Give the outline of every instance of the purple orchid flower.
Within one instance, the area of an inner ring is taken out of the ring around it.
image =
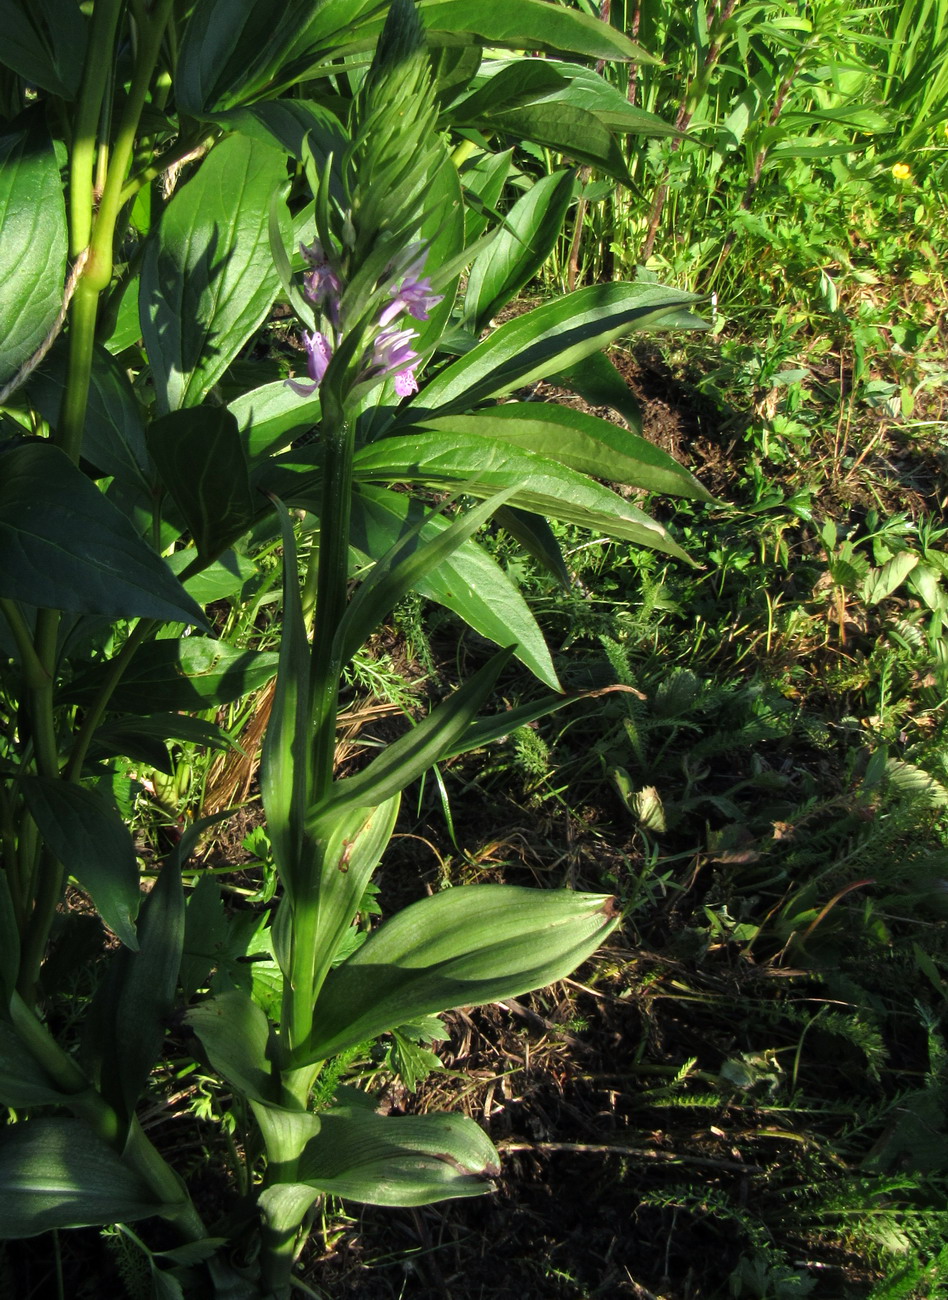
[[[413,330],[388,330],[381,331],[374,343],[374,363],[373,370],[382,378],[394,375],[396,393],[403,397],[417,391],[418,387],[414,372],[420,360],[419,356],[408,344],[418,336]]]
[[[299,396],[311,396],[318,388],[325,374],[332,355],[332,349],[327,339],[317,330],[310,334],[304,330],[303,339],[307,354],[307,366],[310,382],[289,379],[285,381]]]
[[[391,290],[393,301],[380,315],[379,322],[383,329],[399,316],[406,312],[418,321],[427,320],[430,310],[442,300],[443,295],[433,294],[430,279],[426,278],[416,280],[405,279],[400,288]]]
[[[310,268],[303,279],[307,295],[317,308],[326,310],[334,323],[338,324],[338,304],[342,289],[340,280],[318,240],[309,246],[300,244],[300,250]]]

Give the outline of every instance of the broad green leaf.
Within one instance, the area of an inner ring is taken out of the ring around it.
[[[270,1030],[266,1015],[243,991],[235,990],[208,999],[189,1009],[184,1019],[199,1039],[213,1067],[241,1096],[261,1102],[279,1102],[281,1087],[268,1056]]]
[[[160,476],[182,514],[200,557],[208,561],[216,559],[228,546],[249,529],[256,512],[256,502],[252,499],[247,463],[235,417],[223,407],[199,406],[186,410],[176,410],[152,423],[147,434],[148,446]]]
[[[312,9],[311,0],[290,0],[278,7],[253,0],[206,0],[194,6],[180,46],[175,81],[176,96],[179,108],[188,114],[199,117],[232,108],[243,100],[252,98],[272,81],[297,37],[301,26]]]
[[[62,1117],[30,1120],[7,1126],[0,1137],[0,1239],[16,1239],[34,1236],[52,1229],[103,1225],[146,1218],[172,1208],[157,1203],[143,1179],[81,1121]]]
[[[481,65],[481,73],[476,80],[475,87],[469,95],[452,106],[451,115],[456,123],[474,123],[490,115],[541,100],[566,88],[568,81],[553,65],[550,60],[533,60],[518,58],[508,63],[498,60],[488,60]]]
[[[462,358],[446,368],[401,411],[398,423],[416,422],[422,413],[425,417],[466,411],[476,404],[557,373],[633,330],[657,328],[687,304],[697,301],[695,294],[654,284],[616,283],[584,287],[506,322]]]
[[[557,97],[560,101],[590,111],[607,127],[614,132],[655,138],[680,136],[680,131],[654,114],[629,103],[624,93],[592,69],[576,64],[550,61],[550,65],[568,81],[567,89],[558,93]]]
[[[227,930],[227,919],[224,912],[220,886],[214,876],[202,871],[186,900],[185,931],[179,979],[185,999],[190,1000],[206,983],[213,968],[222,963]]]
[[[22,788],[30,811],[48,847],[69,873],[90,896],[105,924],[132,950],[139,946],[134,923],[141,899],[138,863],[132,838],[126,825],[95,791],[66,782],[38,777],[23,777]]]
[[[88,24],[78,4],[63,4],[61,0],[0,0],[0,31],[4,34],[0,49],[0,63],[16,72],[27,84],[40,87],[65,100],[74,99],[78,92],[85,60]]]
[[[82,457],[100,472],[136,486],[147,485],[148,456],[141,410],[126,373],[107,351],[97,345],[94,350],[88,402],[83,432]],[[54,430],[58,425],[67,376],[68,348],[56,346],[29,382],[30,399]]]
[[[233,596],[242,591],[247,584],[259,577],[259,571],[253,561],[233,550],[229,550],[212,563],[193,574],[183,584],[186,591],[202,606]],[[167,558],[168,565],[175,574],[182,574],[194,561],[197,553],[191,547],[176,552]]]
[[[63,302],[67,240],[66,213],[57,160],[51,140],[37,118],[26,129],[0,136],[0,259],[0,389],[39,348],[56,319]],[[4,20],[15,21],[15,15],[6,14],[0,6],[0,31],[4,32],[1,58],[9,56],[11,33]]]
[[[549,523],[541,516],[516,507],[504,507],[495,514],[495,522],[521,544],[527,553],[531,555],[568,591],[570,585],[570,576],[565,564],[559,543]]]
[[[313,1035],[304,1057],[315,1062],[426,1014],[516,996],[566,976],[593,952],[618,923],[611,896],[495,885],[454,887],[414,903],[383,924],[347,961],[330,972],[315,1006]]]
[[[88,1025],[89,1042],[100,1069],[99,1087],[118,1112],[130,1120],[147,1080],[160,1055],[173,1006],[183,947],[185,907],[180,871],[174,862],[166,860],[142,907],[138,926],[139,950],[134,952],[124,949],[112,957],[106,980],[95,996]]]
[[[512,650],[499,651],[449,698],[403,736],[386,746],[382,753],[357,775],[335,782],[331,790],[329,810],[337,810],[349,807],[375,807],[391,799],[430,768],[464,732],[493,688],[500,673],[509,661]],[[312,809],[309,826],[319,823],[327,808]]]
[[[421,538],[424,520],[409,528],[376,561],[351,598],[335,633],[334,652],[339,664],[347,664],[399,601],[429,573],[453,555],[511,494],[512,488],[508,487],[474,508],[463,511],[427,540]]]
[[[141,340],[142,335],[139,308],[140,276],[136,274],[112,292],[119,294],[118,303],[109,302],[109,316],[115,320],[107,338],[102,336],[102,343],[112,356],[116,356]]]
[[[417,1116],[384,1116],[360,1107],[341,1107],[322,1112],[320,1133],[307,1144],[299,1164],[298,1176],[303,1183],[319,1191],[363,1203],[392,1206],[419,1206],[453,1198],[483,1194],[495,1190],[493,1181],[500,1173],[500,1157],[487,1136],[470,1117],[452,1114],[432,1114]]]
[[[113,719],[98,728],[93,740],[89,756],[92,761],[103,756],[124,756],[140,762],[149,762],[158,770],[173,776],[176,768],[165,743],[170,740],[180,740],[210,749],[225,750],[234,747],[234,743],[218,725],[177,712],[141,717],[129,717]]]
[[[178,190],[163,213],[159,229],[146,245],[141,274],[140,303],[142,331],[155,383],[160,413],[200,403],[268,313],[280,285],[270,252],[268,227],[271,196],[285,177],[284,156],[274,148],[238,134],[214,146],[194,176]]]
[[[669,455],[646,439],[604,420],[569,407],[551,403],[530,402],[500,404],[474,415],[446,417],[425,421],[425,427],[439,431],[450,445],[457,434],[484,437],[545,456],[583,474],[660,493],[708,501],[713,499],[693,475]]]
[[[310,827],[310,839],[319,846],[320,873],[317,882],[317,926],[314,947],[314,988],[318,991],[343,941],[347,937],[372,875],[391,839],[400,806],[400,795],[396,795],[373,809],[352,807],[318,816]]]
[[[243,395],[229,404],[229,409],[235,416],[248,460],[252,464],[257,460],[289,446],[294,438],[312,429],[320,420],[320,402],[318,396],[302,398],[281,381],[266,385]]]
[[[37,440],[0,454],[0,595],[38,606],[120,617],[140,616],[203,626],[205,617],[158,555],[138,536],[130,522],[58,448]]]
[[[505,216],[505,226],[491,243],[480,253],[471,266],[464,298],[464,320],[479,334],[493,315],[515,295],[536,273],[557,243],[573,193],[574,178],[572,173],[564,171],[541,177]]]
[[[239,650],[223,642],[202,636],[148,642],[136,652],[111,699],[111,707],[118,712],[150,714],[158,710],[202,710],[228,703],[264,686],[275,675],[278,658],[276,653]],[[64,702],[84,704],[93,699],[110,673],[110,664],[101,664],[89,669],[66,688],[61,697]]]
[[[492,557],[472,540],[462,545],[436,568],[414,582],[415,591],[453,611],[476,632],[499,645],[516,644],[515,655],[540,680],[553,689],[560,689],[545,638],[521,592]],[[363,485],[353,497],[350,536],[351,545],[374,559],[382,555],[408,527],[421,521],[426,508],[405,494]],[[450,521],[436,515],[424,523],[418,536],[421,543],[447,529]]]
[[[583,108],[562,102],[557,98],[494,113],[484,125],[489,129],[507,136],[531,140],[580,163],[595,167],[625,184],[631,184],[626,160],[615,135],[595,114]]]
[[[882,566],[871,570],[862,583],[862,595],[866,605],[875,605],[889,596],[899,587],[908,575],[916,566],[919,559],[918,555],[910,551],[903,551],[897,553]]]
[[[309,1210],[320,1194],[317,1190],[304,1184],[294,1183],[274,1183],[262,1190],[257,1202],[265,1224],[275,1234],[286,1234],[299,1227]]]
[[[231,110],[214,116],[214,120],[231,130],[236,130],[271,146],[275,144],[297,159],[302,159],[304,141],[308,145],[320,170],[327,165],[330,157],[341,158],[348,144],[348,136],[338,118],[325,106],[314,101],[302,99],[277,99]]]
[[[581,397],[591,406],[609,406],[627,421],[633,433],[642,436],[642,413],[640,404],[615,365],[604,352],[595,352],[551,377],[554,382],[567,388]]]
[[[251,1105],[265,1141],[268,1160],[271,1164],[283,1164],[290,1161],[296,1161],[309,1141],[317,1135],[321,1126],[320,1117],[307,1111],[252,1100]]]
[[[615,28],[573,10],[541,0],[518,0],[514,5],[508,0],[423,0],[418,9],[431,38],[438,32],[471,33],[487,46],[553,53],[577,54],[592,59],[615,60],[633,60],[639,63],[655,63],[654,59]]]
[[[13,1108],[25,1108],[37,1105],[63,1105],[63,1093],[31,1054],[11,1024],[4,1020],[0,1020],[0,1104]]]
[[[535,452],[461,433],[446,439],[442,433],[385,439],[359,451],[354,460],[354,481],[417,482],[442,490],[459,491],[485,497],[510,484],[519,486],[508,503],[536,513],[598,531],[689,560],[663,527],[621,497],[581,473]]]
[[[460,178],[466,201],[465,226],[465,242],[469,247],[484,232],[490,220],[490,213],[497,208],[510,171],[513,149],[498,153],[483,154],[461,172]],[[473,196],[479,202],[473,207],[469,201]]]

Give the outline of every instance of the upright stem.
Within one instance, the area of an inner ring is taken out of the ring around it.
[[[323,432],[325,452],[322,504],[320,523],[316,614],[312,653],[311,681],[314,727],[313,746],[313,803],[318,806],[329,794],[333,773],[340,678],[344,665],[340,662],[335,637],[346,607],[352,479],[353,430],[335,396],[327,392],[323,399]]]

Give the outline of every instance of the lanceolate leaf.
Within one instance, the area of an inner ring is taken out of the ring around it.
[[[248,529],[254,520],[256,505],[252,497],[247,463],[236,420],[230,412],[220,407],[200,406],[187,410],[174,411],[154,422],[148,430],[148,447],[162,480],[174,499],[190,531],[199,555],[207,561],[213,560]]]
[[[484,1194],[494,1189],[493,1179],[500,1174],[500,1159],[491,1141],[472,1119],[461,1115],[383,1116],[358,1105],[322,1112],[320,1133],[307,1144],[299,1164],[300,1182],[325,1194],[332,1194],[363,1203],[392,1206],[417,1206],[453,1198]]]
[[[408,481],[485,496],[512,484],[520,485],[508,504],[605,533],[688,560],[686,555],[659,524],[614,493],[582,474],[546,457],[494,441],[489,442],[470,434],[447,438],[441,433],[386,439],[361,450],[354,459],[355,481]]]
[[[510,659],[512,650],[505,650],[498,653],[448,699],[408,732],[390,745],[360,773],[337,782],[332,787],[329,809],[356,807],[374,807],[386,802],[429,769],[462,736],[493,688],[503,668]],[[310,821],[310,829],[320,821],[327,809],[315,809]]]
[[[625,419],[635,434],[642,435],[642,417],[641,406],[613,362],[602,352],[594,352],[552,376],[556,383],[564,386],[580,396],[591,406],[608,406]]]
[[[145,484],[148,459],[141,408],[125,372],[105,348],[95,346],[82,445],[82,457],[102,473],[136,486]],[[30,396],[51,427],[57,428],[66,383],[68,359],[68,346],[56,346],[29,384]]]
[[[166,860],[142,908],[139,926],[139,949],[135,952],[124,949],[112,959],[107,980],[97,994],[90,1019],[90,1032],[100,1067],[102,1091],[121,1114],[130,1119],[143,1087],[160,1054],[174,1000],[183,947],[185,907],[180,871],[172,861]]]
[[[633,330],[659,328],[670,319],[682,326],[681,308],[698,300],[685,291],[652,284],[617,283],[587,286],[505,323],[426,386],[413,402],[404,406],[398,423],[416,422],[420,415],[441,415],[468,410],[470,406],[555,374]],[[697,318],[689,317],[691,325],[704,327]]]
[[[278,655],[270,652],[243,651],[211,638],[188,637],[147,643],[136,652],[110,701],[115,711],[150,714],[157,710],[202,710],[228,703],[265,685],[276,672]],[[95,697],[111,667],[105,664],[95,666],[75,680],[62,694],[63,702],[83,704]]]
[[[188,1011],[186,1022],[201,1041],[211,1063],[224,1079],[242,1095],[261,1102],[279,1102],[280,1085],[267,1055],[269,1042],[269,1024],[263,1011],[242,990],[233,990],[202,1002]]]
[[[271,5],[261,5],[258,0],[206,0],[193,8],[180,48],[175,85],[178,104],[183,111],[198,116],[228,109],[248,98],[272,80],[297,35],[305,16],[312,9],[311,0],[291,0],[277,8]]]
[[[285,175],[284,156],[273,147],[241,135],[233,135],[214,147],[195,174],[176,194],[164,212],[158,232],[147,245],[141,273],[140,307],[142,330],[155,382],[160,412],[199,404],[265,317],[280,285],[271,257],[268,230],[270,199]]]
[[[622,429],[607,421],[572,408],[551,403],[503,403],[472,416],[451,416],[424,422],[426,427],[441,431],[447,443],[451,443],[455,434],[474,435],[497,440],[553,459],[580,473],[660,493],[708,501],[712,497],[686,469],[665,452],[646,439]]]
[[[626,160],[615,135],[602,121],[598,115],[582,107],[564,102],[558,97],[493,114],[484,125],[507,136],[535,141],[575,161],[594,166],[623,183],[631,184]]]
[[[347,607],[336,632],[338,662],[345,665],[399,601],[429,572],[453,555],[508,497],[513,489],[508,487],[474,508],[461,512],[455,519],[446,521],[447,527],[421,540],[422,522],[405,531],[377,561],[358,587]]]
[[[81,1121],[61,1117],[29,1120],[6,1127],[0,1139],[0,1238],[16,1239],[34,1236],[51,1229],[127,1222],[149,1217],[169,1208],[156,1203],[145,1182]]]
[[[308,399],[300,397],[281,380],[264,386],[242,395],[229,404],[229,409],[236,418],[249,463],[289,445],[294,437],[318,424],[321,410],[318,395]]]
[[[341,812],[331,811],[311,824],[310,840],[319,845],[322,868],[318,881],[317,927],[314,948],[314,988],[318,991],[355,917],[370,879],[391,838],[400,806],[400,794],[374,808],[348,808]]]
[[[29,128],[0,137],[0,289],[0,388],[8,382],[23,363],[36,352],[56,318],[62,304],[67,243],[66,216],[58,163],[49,137],[37,118]],[[3,18],[11,19],[0,4],[0,29],[3,33],[4,48],[0,58],[8,53],[11,33]],[[16,20],[26,24],[25,16]]]
[[[4,34],[0,49],[0,63],[13,70],[29,84],[38,86],[66,100],[74,99],[79,89],[84,63],[88,22],[78,5],[63,5],[57,0],[0,0],[0,31]]]
[[[471,265],[465,296],[465,319],[478,334],[496,312],[525,285],[550,253],[560,233],[574,187],[574,174],[564,171],[540,178],[505,216],[505,227]]]
[[[566,976],[596,949],[617,923],[614,901],[608,896],[494,885],[454,887],[407,907],[383,925],[344,963],[329,973],[315,1007],[313,1037],[304,1057],[313,1062],[424,1015],[516,995]]]
[[[63,1105],[63,1094],[28,1050],[11,1024],[6,1021],[0,1021],[0,1104],[13,1108],[24,1108],[36,1105]]]
[[[491,556],[475,542],[470,540],[413,584],[416,592],[452,610],[478,633],[500,645],[516,643],[515,656],[547,686],[560,688],[544,636],[520,591]],[[425,506],[402,493],[363,485],[353,496],[350,536],[351,544],[374,559],[383,554],[409,526],[422,518]],[[423,542],[449,526],[449,521],[438,515],[426,521],[417,537]]]
[[[131,524],[57,447],[35,440],[0,455],[0,595],[40,606],[120,617],[138,616],[204,625],[203,614],[157,554],[137,534]]]
[[[576,11],[540,0],[518,0],[514,5],[508,0],[422,0],[420,11],[430,37],[437,32],[472,32],[486,46],[557,53],[575,53],[591,59],[626,60],[651,63],[656,61],[616,29]]]
[[[138,913],[140,898],[139,870],[131,834],[122,820],[94,791],[59,780],[25,776],[22,784],[28,807],[47,845],[68,871],[90,895],[103,920],[130,949],[138,949],[134,920]]]

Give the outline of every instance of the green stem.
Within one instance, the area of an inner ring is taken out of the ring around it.
[[[346,610],[352,480],[353,429],[340,406],[327,391],[323,399],[323,432],[325,452],[322,503],[320,522],[316,614],[312,653],[311,685],[314,727],[313,740],[313,804],[319,806],[329,794],[333,775],[340,678],[344,666],[340,661],[336,644],[336,631]]]
[[[118,21],[124,0],[101,0],[93,7],[91,31],[81,87],[70,161],[70,254],[75,260],[90,244],[93,215],[93,176],[96,159],[98,126],[107,84],[112,74],[112,53]]]
[[[61,900],[65,883],[65,868],[45,846],[41,846],[37,865],[32,882],[35,901],[21,944],[20,966],[17,986],[26,1001],[33,1001],[57,907]]]
[[[4,598],[0,600],[0,610],[4,615],[11,630],[22,661],[22,666],[26,683],[29,688],[39,688],[49,683],[49,675],[33,644],[29,628],[17,603],[12,600]]]
[[[173,0],[160,0],[153,18],[142,35],[131,86],[113,148],[106,182],[95,224],[85,278],[100,293],[111,281],[113,258],[113,241],[116,222],[123,205],[124,184],[133,155],[138,125],[160,49],[162,39],[173,5]]]
[[[74,463],[79,463],[91,377],[99,291],[88,282],[84,273],[80,278],[70,307],[69,348],[67,379],[55,440]]]
[[[311,655],[310,684],[311,715],[314,727],[312,747],[313,767],[312,802],[318,807],[330,793],[333,776],[340,677],[344,665],[340,662],[335,634],[346,607],[352,479],[353,430],[336,395],[327,389],[323,395],[322,433],[325,455],[315,594],[315,628]],[[289,970],[284,989],[282,1029],[287,1060],[310,1039],[313,1024],[315,958],[319,916],[318,902],[319,882],[325,868],[323,843],[309,841],[304,884],[294,900]],[[262,1272],[269,1295],[281,1299],[289,1296],[293,1263],[302,1222],[279,1230],[264,1227]],[[283,1069],[282,1081],[287,1100],[296,1107],[307,1108],[318,1065]],[[282,1160],[272,1174],[282,1183],[295,1182],[298,1159]],[[312,561],[306,587],[312,586]]]

